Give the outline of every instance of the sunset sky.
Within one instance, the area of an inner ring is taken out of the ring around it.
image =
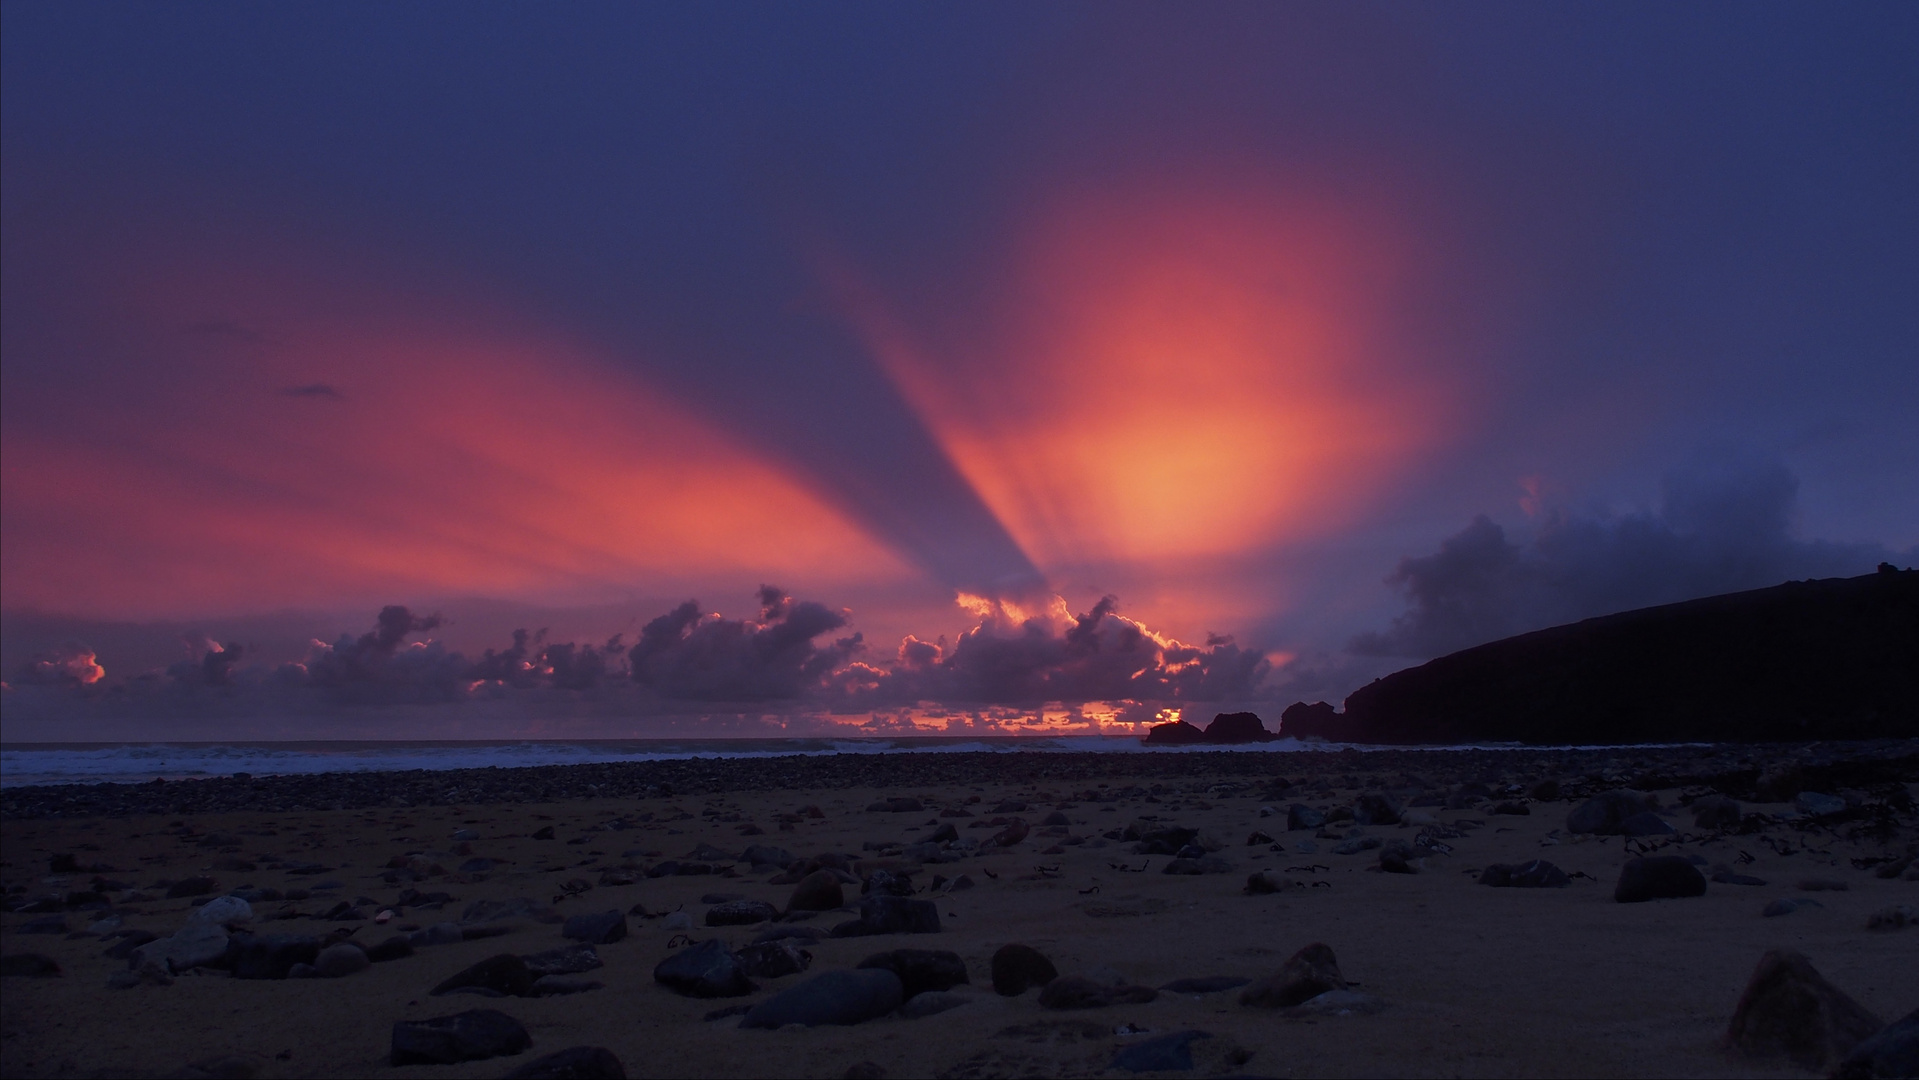
[[[1377,674],[1496,636],[1609,611],[1915,560],[1919,519],[1919,8],[1909,4],[1466,5],[1360,4],[103,4],[22,0],[1,7],[0,610],[9,694],[97,689],[241,642],[258,696],[280,664],[322,687],[313,641],[367,633],[387,604],[445,620],[407,636],[474,659],[523,627],[596,644],[662,709],[948,706],[1043,711],[1047,702],[1238,703],[1339,698]],[[695,620],[646,627],[693,599]]]

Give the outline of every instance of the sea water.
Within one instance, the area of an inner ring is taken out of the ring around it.
[[[0,787],[103,782],[130,783],[250,774],[254,776],[411,770],[432,770],[698,759],[898,753],[993,753],[1128,752],[1173,753],[1201,751],[1284,752],[1307,748],[1297,738],[1230,746],[1144,747],[1138,736],[1063,735],[1059,736],[927,736],[794,738],[460,741],[179,742],[161,743],[16,743],[0,746]]]

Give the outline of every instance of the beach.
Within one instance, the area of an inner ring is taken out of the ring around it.
[[[6,956],[44,956],[59,973],[6,978],[0,1002],[0,1071],[9,1076],[503,1076],[557,1050],[602,1046],[633,1076],[1089,1076],[1093,1075],[1806,1076],[1787,1058],[1747,1056],[1722,1044],[1730,1016],[1763,954],[1789,948],[1883,1022],[1919,1006],[1919,931],[1874,916],[1919,903],[1913,855],[1919,743],[1871,744],[1138,754],[876,754],[10,788],[1,796]],[[891,1009],[858,1023],[741,1027],[752,1007],[809,980],[904,948],[955,953],[968,981],[938,989],[940,1010]],[[507,1013],[531,1038],[519,1052],[449,1064],[392,1064],[395,1025],[479,1009]],[[752,979],[739,996],[691,997],[655,978],[660,964],[716,939],[733,955],[774,931],[806,970]],[[237,944],[273,935],[360,946],[372,961],[335,977],[249,978]],[[606,912],[590,968],[576,958],[539,993],[435,988],[489,957],[542,957],[582,945],[581,927]],[[1241,998],[1315,942],[1331,949],[1347,998],[1281,1006]],[[203,963],[140,964],[128,941],[170,941],[201,911],[246,912],[219,922],[231,952]],[[1622,867],[1640,857],[1683,857],[1709,882],[1701,895],[1617,902]],[[1568,816],[1618,790],[1643,793],[1664,828],[1633,836],[1575,831]],[[1010,995],[994,991],[994,956],[1010,944],[1038,950],[1067,982]],[[936,912],[937,932],[876,932],[862,889],[904,911]],[[1490,887],[1486,869],[1548,860],[1568,878],[1560,887]],[[803,911],[794,893],[823,875],[841,885],[840,908]],[[708,926],[711,911],[754,913],[774,918]]]

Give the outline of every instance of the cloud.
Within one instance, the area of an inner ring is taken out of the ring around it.
[[[101,682],[105,677],[105,670],[98,662],[93,650],[77,642],[69,642],[35,655],[16,674],[15,681],[21,685],[86,687]]]
[[[1665,476],[1659,509],[1616,517],[1547,511],[1529,538],[1513,539],[1502,526],[1482,514],[1430,555],[1403,558],[1387,583],[1404,590],[1411,607],[1387,631],[1362,634],[1350,644],[1361,655],[1430,658],[1517,633],[1615,612],[1777,584],[1785,580],[1857,575],[1888,558],[1911,562],[1915,552],[1896,553],[1878,544],[1795,540],[1791,530],[1798,488],[1797,476],[1777,461],[1738,461],[1712,468],[1676,471]]]
[[[1262,655],[1240,649],[1230,638],[1211,636],[1203,647],[1159,635],[1118,613],[1116,597],[1105,596],[1088,612],[1074,616],[1058,596],[1039,612],[1029,612],[1010,602],[961,597],[981,620],[949,646],[943,637],[930,643],[909,635],[901,644],[895,662],[883,668],[858,664],[838,674],[839,688],[845,703],[871,707],[928,702],[1034,705],[1052,702],[1121,701],[1213,701],[1251,699],[1272,667]]]
[[[777,587],[763,585],[759,592],[762,613],[757,623],[702,614],[697,602],[690,600],[646,625],[628,655],[632,680],[668,698],[702,701],[750,702],[792,700],[824,688],[827,677],[864,649],[860,634],[841,638],[822,648],[813,639],[847,625],[846,616],[814,601],[795,602]]]

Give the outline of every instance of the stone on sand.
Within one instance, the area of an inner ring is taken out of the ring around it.
[[[964,960],[956,953],[944,950],[909,949],[891,950],[869,956],[856,965],[860,969],[881,969],[891,971],[900,979],[905,997],[909,999],[926,992],[950,990],[954,986],[971,983]]]
[[[806,875],[796,885],[787,904],[788,910],[809,911],[829,911],[841,907],[845,902],[843,887],[839,878],[832,870],[823,868]]]
[[[1615,901],[1621,903],[1643,902],[1658,899],[1698,897],[1706,893],[1706,879],[1699,869],[1683,856],[1651,856],[1631,859],[1623,866],[1614,894]]]
[[[240,979],[285,979],[296,964],[313,964],[321,948],[321,939],[312,935],[272,934],[268,935],[236,935],[231,939],[229,957],[232,977]]]
[[[743,970],[737,956],[727,949],[725,943],[718,939],[712,939],[685,948],[658,964],[654,970],[654,980],[683,995],[700,998],[735,997],[751,993],[755,988]]]
[[[1576,807],[1567,815],[1567,832],[1578,834],[1618,835],[1623,822],[1637,814],[1654,810],[1656,806],[1654,798],[1646,793],[1628,789],[1618,789],[1605,792],[1588,800]]]
[[[1878,1033],[1885,1026],[1881,1020],[1821,976],[1806,957],[1792,950],[1774,950],[1764,954],[1736,1005],[1725,1036],[1728,1045],[1754,1058],[1786,1058],[1803,1068],[1824,1072],[1840,1062],[1858,1045]]]
[[[429,996],[440,996],[459,990],[476,987],[508,996],[520,997],[528,994],[536,977],[522,957],[512,954],[499,954],[476,963],[446,978],[429,992]]]
[[[891,1013],[903,1003],[904,993],[899,977],[889,969],[832,970],[809,979],[755,1005],[745,1016],[740,1026],[746,1028],[777,1028],[790,1024],[809,1026],[855,1024]]]
[[[1522,864],[1493,864],[1485,868],[1479,879],[1479,884],[1497,887],[1540,888],[1564,887],[1570,885],[1570,877],[1553,863],[1543,860],[1532,860]]]
[[[313,966],[320,977],[337,978],[355,974],[368,968],[371,964],[366,952],[354,943],[342,941],[319,951],[313,962]]]
[[[736,955],[743,971],[750,977],[763,978],[778,978],[802,972],[810,966],[813,954],[795,945],[792,939],[778,939],[750,944],[738,950]]]
[[[1045,985],[1058,977],[1057,969],[1049,959],[1032,947],[1016,943],[1003,946],[994,953],[990,963],[992,985],[996,993],[1005,996],[1017,996],[1032,987]]]
[[[570,1048],[541,1057],[518,1067],[504,1075],[503,1080],[627,1080],[623,1064],[611,1051],[601,1047],[581,1046]]]
[[[625,914],[617,909],[611,909],[603,912],[575,915],[566,919],[562,932],[563,937],[591,944],[608,944],[623,940],[629,932]]]
[[[1840,1080],[1876,1080],[1880,1078],[1904,1078],[1919,1077],[1919,1010],[1915,1010],[1855,1046],[1832,1075]]]
[[[396,1022],[392,1028],[390,1062],[394,1066],[414,1064],[450,1064],[517,1054],[532,1046],[531,1037],[521,1023],[510,1016],[494,1010],[479,1009],[425,1020]]]
[[[1109,1069],[1133,1072],[1188,1071],[1195,1067],[1191,1047],[1193,1042],[1214,1037],[1210,1033],[1198,1030],[1187,1030],[1155,1037],[1120,1049],[1109,1064]]]
[[[1348,985],[1341,975],[1333,949],[1322,943],[1313,943],[1301,949],[1284,964],[1280,970],[1249,985],[1239,996],[1241,1005],[1271,1008],[1295,1006],[1329,991],[1347,989]]]

